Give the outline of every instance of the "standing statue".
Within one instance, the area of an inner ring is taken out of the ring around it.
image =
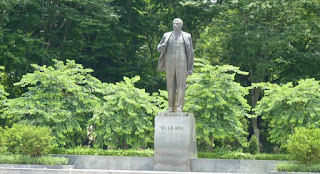
[[[173,31],[165,33],[157,47],[157,50],[161,53],[159,58],[158,65],[158,69],[166,72],[167,80],[167,86],[169,106],[168,112],[175,112],[173,111],[182,112],[183,110],[184,102],[185,98],[186,82],[187,75],[191,75],[192,73],[194,61],[194,53],[193,48],[192,39],[190,34],[182,31],[183,22],[180,18],[173,19]],[[177,104],[175,101],[177,98]]]

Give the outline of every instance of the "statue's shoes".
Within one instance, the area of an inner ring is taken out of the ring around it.
[[[167,111],[170,112],[174,112],[174,108],[173,107],[169,107]]]
[[[181,106],[178,106],[176,109],[177,112],[182,112],[183,110]]]

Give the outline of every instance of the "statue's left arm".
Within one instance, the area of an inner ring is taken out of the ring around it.
[[[188,67],[187,72],[188,70],[188,75],[192,75],[194,66],[194,51],[193,47],[192,38],[190,34],[188,38],[190,45],[190,49],[192,50],[189,50],[189,54],[191,55],[188,55]]]

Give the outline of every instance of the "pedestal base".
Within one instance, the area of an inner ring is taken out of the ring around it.
[[[155,119],[154,160],[154,170],[159,171],[190,171],[190,159],[197,159],[197,148],[195,126],[195,120],[192,114],[183,112],[165,112],[163,113],[158,113]]]

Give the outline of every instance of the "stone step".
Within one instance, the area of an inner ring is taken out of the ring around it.
[[[218,173],[198,172],[180,172],[160,171],[140,171],[134,170],[136,171],[128,170],[107,170],[87,169],[49,169],[29,168],[10,168],[0,167],[0,174],[228,174],[226,173]],[[231,174],[235,174],[237,173],[233,173]],[[240,173],[243,174],[245,173]]]

